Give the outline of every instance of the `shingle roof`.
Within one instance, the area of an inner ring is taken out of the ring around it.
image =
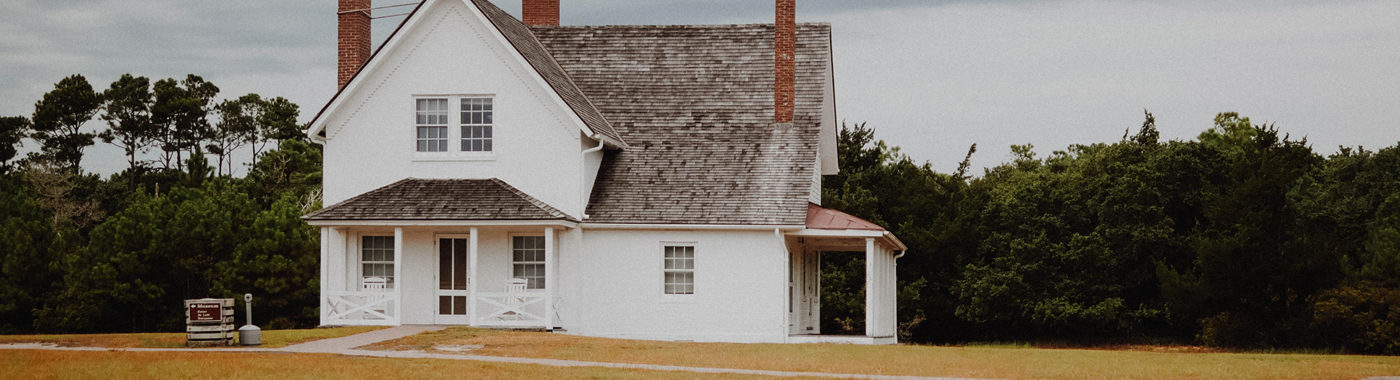
[[[590,99],[571,81],[570,77],[550,55],[531,32],[530,28],[503,10],[486,0],[471,0],[514,47],[591,130],[623,145],[627,145],[623,138],[600,112],[590,103]]]
[[[406,179],[368,192],[304,216],[305,220],[318,221],[375,220],[571,220],[566,214],[524,193],[501,180],[493,179]]]
[[[588,208],[589,222],[612,223],[801,225],[805,222],[808,200],[819,144],[823,91],[832,75],[826,71],[830,60],[830,26],[825,24],[798,25],[796,110],[794,124],[773,124],[773,25],[655,26],[593,26],[535,27],[530,29],[577,85],[629,143],[627,150],[607,152]]]

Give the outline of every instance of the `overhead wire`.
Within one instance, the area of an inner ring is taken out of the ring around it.
[[[393,17],[404,16],[409,14],[413,12],[405,12],[403,13],[395,14],[391,15],[379,16],[372,16],[371,19],[376,19]]]
[[[337,12],[338,14],[342,14],[360,12],[367,12],[378,9],[383,9],[407,6],[420,4],[422,2],[413,2],[409,3],[406,3],[391,5],[375,7],[357,9],[347,10]],[[399,14],[387,16],[380,16],[383,17],[391,17],[405,15],[409,13],[403,13]],[[374,18],[380,18],[379,16]]]

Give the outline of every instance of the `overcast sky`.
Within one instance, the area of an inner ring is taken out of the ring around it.
[[[973,166],[986,168],[1008,160],[1010,145],[1032,143],[1041,156],[1075,143],[1112,142],[1141,123],[1144,109],[1154,112],[1164,138],[1189,139],[1208,127],[1216,112],[1237,111],[1257,122],[1271,122],[1296,138],[1306,136],[1317,151],[1331,154],[1340,145],[1380,148],[1400,142],[1400,20],[1400,0],[1351,1],[1267,0],[1234,1],[798,0],[798,21],[833,24],[839,119],[870,124],[881,138],[941,171],[952,171],[972,143],[980,145]],[[161,79],[198,73],[222,88],[222,98],[250,93],[287,97],[302,106],[304,122],[335,92],[335,1],[228,0],[4,0],[0,10],[0,115],[31,115],[34,102],[66,75],[80,72],[101,90],[125,72]],[[563,24],[771,23],[772,0],[563,0]],[[106,174],[125,167],[119,150],[98,144],[83,161],[86,169]],[[403,17],[376,20],[375,35],[381,41]],[[497,5],[518,15],[521,0],[496,0]],[[393,5],[413,0],[376,0],[375,6]],[[395,14],[407,7],[380,11],[377,15]]]

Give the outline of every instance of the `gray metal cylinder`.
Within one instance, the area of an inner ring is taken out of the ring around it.
[[[261,331],[259,327],[249,324],[239,328],[239,340],[241,345],[246,346],[255,346],[261,344]]]

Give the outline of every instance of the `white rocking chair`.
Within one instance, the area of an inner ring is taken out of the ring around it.
[[[505,292],[507,296],[504,304],[506,311],[500,315],[500,320],[522,320],[521,308],[524,303],[524,296],[528,281],[521,278],[512,278],[507,280],[505,288]]]

